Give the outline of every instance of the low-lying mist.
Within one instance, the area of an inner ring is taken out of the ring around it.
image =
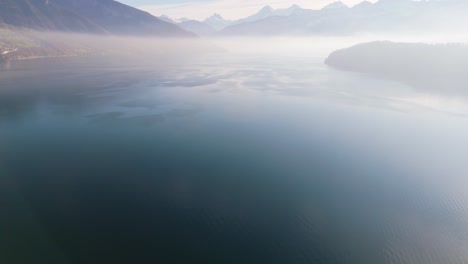
[[[467,93],[464,88],[465,78],[459,78],[463,73],[465,62],[464,49],[460,48],[453,49],[449,47],[463,47],[463,43],[468,43],[468,36],[463,34],[455,35],[444,34],[434,35],[424,35],[356,34],[351,36],[269,37],[213,37],[179,38],[130,37],[48,32],[41,32],[29,30],[0,30],[3,37],[0,43],[0,60],[11,61],[0,66],[0,72],[15,68],[14,60],[20,60],[24,63],[41,64],[26,59],[55,57],[69,59],[65,65],[83,70],[98,67],[150,67],[162,74],[167,70],[176,70],[197,61],[202,69],[203,62],[209,61],[227,69],[233,66],[225,60],[227,56],[263,61],[267,67],[277,67],[268,64],[272,59],[279,63],[289,63],[287,58],[297,58],[301,65],[289,65],[293,67],[301,67],[330,61],[330,54],[334,55],[335,51],[374,41],[393,41],[387,43],[412,43],[409,50],[404,45],[393,51],[391,58],[388,51],[375,49],[370,46],[363,46],[358,53],[353,54],[352,67],[338,67],[349,61],[334,65],[328,63],[328,65],[341,70],[359,72],[408,84],[424,92],[464,97]],[[445,45],[450,52],[450,57],[426,47],[436,44],[438,48]],[[372,70],[358,70],[365,66],[370,69],[386,68],[385,74],[376,73]],[[88,58],[78,64],[69,63],[76,58]],[[37,74],[48,74],[48,67],[34,67],[43,69]],[[0,92],[10,90],[10,85],[5,84],[1,87]],[[22,89],[29,89],[32,85],[26,85],[26,79]],[[399,61],[389,68],[391,59],[394,63],[398,57]],[[441,77],[438,73],[450,73]],[[417,70],[418,75],[410,75]],[[423,69],[440,69],[425,71]],[[45,88],[54,85],[46,84]],[[129,77],[127,73],[123,75]]]
[[[207,41],[197,38],[180,38],[128,37],[105,35],[97,35],[55,32],[41,32],[29,30],[1,30],[0,34],[3,38],[0,42],[0,60],[8,61],[22,59],[27,59],[47,57],[60,57],[100,55],[112,56],[116,58],[137,59],[143,63],[147,61],[156,60],[175,61],[194,54],[210,52],[219,52],[223,50],[211,44]]]
[[[112,56],[138,59],[142,62],[162,60],[166,62],[183,59],[198,54],[218,52],[234,52],[250,54],[264,54],[264,53],[305,55],[314,54],[325,58],[335,50],[366,42],[387,40],[397,42],[446,43],[461,43],[468,42],[468,36],[464,34],[374,34],[364,33],[345,36],[298,36],[218,37],[176,38],[132,37],[104,35],[97,35],[55,32],[42,32],[31,30],[7,29],[0,29],[0,61],[46,57],[80,56],[87,55],[108,55]]]

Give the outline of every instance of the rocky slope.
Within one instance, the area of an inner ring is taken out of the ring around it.
[[[112,0],[0,0],[0,21],[7,25],[37,30],[87,33],[110,34],[129,35],[152,36],[192,36],[194,35],[172,24],[162,21],[148,13]]]

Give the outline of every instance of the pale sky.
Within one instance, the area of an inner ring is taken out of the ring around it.
[[[314,9],[318,9],[337,0],[296,0],[292,1],[278,0],[118,0],[124,3],[141,9],[149,12],[154,15],[159,16],[163,14],[173,18],[179,18],[184,17],[192,19],[202,20],[210,16],[215,13],[220,13],[225,19],[239,19],[250,15],[256,12],[268,4],[275,9],[280,8],[286,8],[296,3],[303,8]],[[364,0],[342,0],[343,3],[352,6]],[[375,0],[370,1],[375,3]]]

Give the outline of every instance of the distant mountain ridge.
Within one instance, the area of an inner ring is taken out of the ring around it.
[[[215,14],[210,17],[209,17],[203,21],[203,23],[208,25],[215,29],[216,30],[220,30],[224,28],[232,23],[232,21],[227,20],[223,18],[220,14],[215,13]]]
[[[463,30],[468,21],[468,0],[428,0],[424,1],[402,0],[380,0],[375,3],[364,1],[352,7],[347,6],[339,1],[331,4],[320,10],[310,10],[304,9],[300,12],[295,12],[287,16],[270,16],[266,18],[250,22],[230,25],[219,32],[219,35],[303,35],[326,34],[330,35],[349,34],[361,32],[377,33],[392,32],[403,33],[426,32],[431,34],[434,29],[444,33],[450,30]]]
[[[429,30],[437,30],[441,32],[446,32],[450,30],[462,30],[468,22],[468,0],[426,0],[422,1],[410,0],[380,0],[374,3],[367,1],[363,1],[353,6],[348,6],[340,1],[333,2],[319,10],[304,9],[297,5],[282,9],[274,9],[269,6],[264,7],[256,13],[248,17],[232,21],[224,19],[220,14],[216,14],[203,21],[197,21],[200,27],[210,26],[213,30],[212,34],[223,36],[288,35],[321,35],[325,34],[332,35],[349,34],[361,32],[376,33],[393,32],[432,32]],[[180,26],[180,22],[171,21]]]
[[[217,30],[208,24],[194,20],[186,20],[181,22],[177,23],[178,26],[190,32],[192,32],[200,36],[206,36],[215,34]]]
[[[159,19],[171,23],[175,24],[186,30],[194,33],[198,35],[212,35],[219,31],[220,31],[229,26],[252,22],[274,16],[287,16],[306,10],[295,4],[290,7],[283,9],[274,9],[269,6],[264,7],[256,13],[248,17],[236,20],[228,20],[222,17],[220,14],[216,13],[202,21],[193,20],[185,18],[177,19],[172,19],[165,15],[160,16]]]
[[[191,36],[192,34],[170,23],[165,22],[153,16],[148,13],[112,0],[0,0],[0,22],[9,25],[18,27],[44,31],[63,31],[68,32],[91,33],[126,35],[155,36]]]

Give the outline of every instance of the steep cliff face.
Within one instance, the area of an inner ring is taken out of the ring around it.
[[[175,25],[162,21],[146,12],[131,7],[112,0],[0,0],[0,22],[9,25],[45,31],[57,31],[87,33],[130,35],[159,36],[191,36],[191,34]]]

